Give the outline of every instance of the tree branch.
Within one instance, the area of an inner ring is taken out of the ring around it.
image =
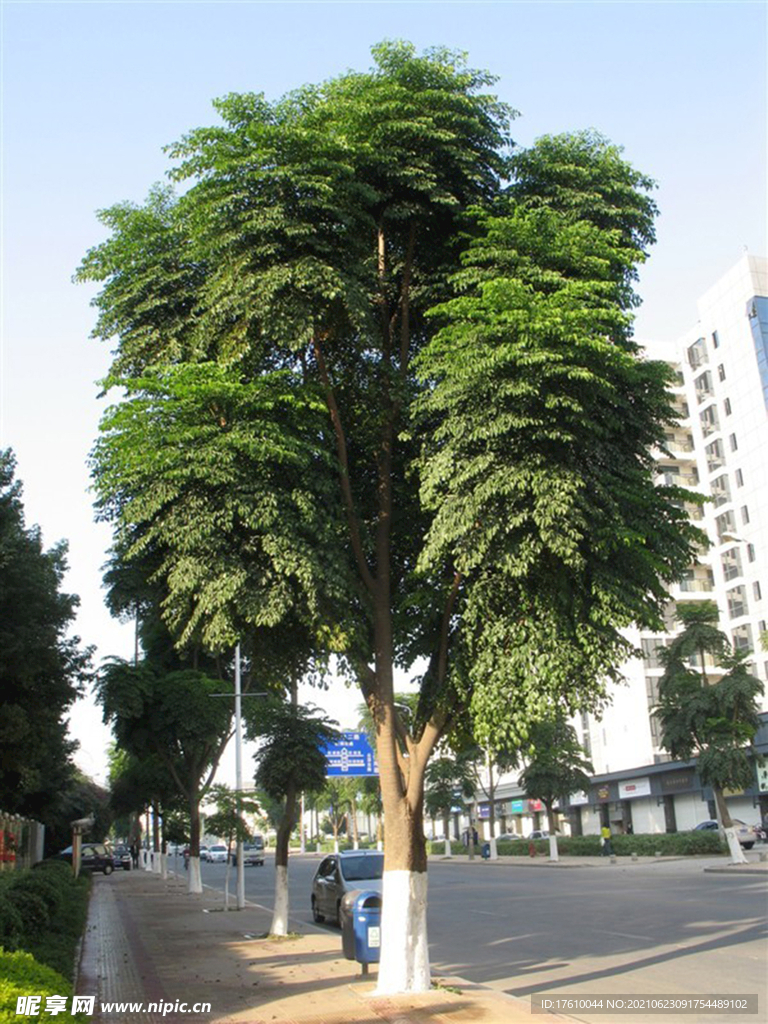
[[[373,594],[375,590],[375,581],[366,560],[362,544],[349,476],[349,467],[346,440],[326,363],[320,345],[319,339],[315,337],[313,345],[320,376],[326,395],[326,401],[333,425],[336,438],[340,481],[353,551],[362,579],[369,593]]]

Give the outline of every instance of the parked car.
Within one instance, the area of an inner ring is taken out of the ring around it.
[[[384,862],[384,854],[375,850],[358,850],[342,852],[326,856],[319,865],[312,882],[311,905],[313,918],[317,923],[329,919],[339,922],[341,900],[345,894],[356,889],[372,890],[381,894]]]
[[[527,838],[530,840],[534,840],[548,838],[550,834],[548,830],[533,830]]]
[[[113,865],[115,869],[132,870],[132,858],[130,848],[123,844],[117,844],[113,850]]]
[[[199,859],[202,861],[209,861],[209,849],[207,845],[200,845],[199,850]]]
[[[228,851],[226,846],[222,844],[215,844],[210,847],[207,852],[207,861],[214,863],[226,863],[227,859]]]
[[[741,846],[747,850],[751,849],[754,845],[757,838],[754,827],[747,826],[745,823],[738,819],[732,819],[736,832],[736,836]],[[720,828],[717,820],[708,820],[697,824],[693,830],[703,830],[716,831]]]
[[[103,843],[84,842],[81,846],[81,860],[80,865],[81,871],[102,872],[106,875],[112,874],[114,867],[114,859],[112,851]],[[70,845],[55,855],[55,859],[62,860],[71,864],[73,851]]]
[[[245,843],[243,846],[243,862],[244,866],[264,866],[263,842],[260,847],[254,843]],[[231,859],[233,866],[237,866],[237,852],[235,847],[232,852]]]
[[[518,833],[505,833],[496,837],[498,842],[502,842],[515,841],[522,840],[522,835]]]

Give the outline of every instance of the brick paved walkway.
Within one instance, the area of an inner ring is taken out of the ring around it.
[[[360,965],[342,958],[339,934],[314,929],[294,938],[273,941],[263,937],[269,928],[271,912],[251,905],[243,911],[223,912],[221,894],[206,890],[202,896],[187,895],[184,880],[172,876],[167,880],[141,870],[95,877],[76,993],[97,998],[94,1024],[169,1024],[206,1022],[210,1024],[522,1024],[552,1024],[567,1018],[531,1013],[528,1003],[457,979],[446,979],[456,991],[438,987],[426,994],[382,998],[374,995],[376,966],[368,977],[362,977]],[[211,1011],[202,1013],[147,1012],[147,1003],[211,1003]],[[105,1002],[144,1003],[141,1013],[128,1007],[103,1013],[98,1007]]]

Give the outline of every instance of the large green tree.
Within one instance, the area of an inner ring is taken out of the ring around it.
[[[661,724],[661,743],[673,758],[687,760],[696,757],[698,774],[703,784],[712,787],[719,820],[724,829],[733,862],[745,861],[724,796],[724,789],[744,790],[753,784],[755,775],[754,752],[751,745],[759,726],[759,698],[764,689],[762,682],[747,670],[748,652],[735,650],[726,634],[718,628],[718,608],[713,602],[677,604],[677,616],[683,629],[660,654],[666,668],[659,684],[659,700],[653,712]]]
[[[101,282],[96,333],[117,343],[109,384],[125,388],[126,401],[108,416],[93,466],[103,515],[114,520],[133,551],[155,544],[169,588],[165,614],[180,637],[201,633],[212,646],[234,642],[251,625],[273,629],[292,614],[316,651],[334,651],[361,689],[375,723],[386,831],[383,935],[379,992],[429,987],[426,929],[426,854],[423,835],[424,773],[435,745],[468,714],[487,748],[508,745],[544,706],[595,707],[627,649],[620,630],[631,622],[658,625],[666,584],[690,562],[692,533],[674,502],[682,492],[653,487],[651,450],[672,418],[664,366],[642,362],[630,336],[634,278],[653,236],[652,182],[629,166],[617,148],[593,134],[548,138],[510,160],[510,111],[487,91],[493,77],[470,69],[461,55],[438,49],[420,56],[405,42],[374,47],[375,66],[270,101],[259,95],[231,95],[216,103],[220,124],[191,132],[170,149],[183,196],[155,188],[144,206],[119,205],[101,214],[112,235],[85,257],[79,277]],[[395,669],[424,664],[417,714],[407,723],[395,704]]]
[[[542,801],[546,809],[549,834],[550,860],[558,861],[557,834],[554,812],[555,802],[565,802],[571,794],[581,791],[587,791],[594,768],[585,751],[579,743],[575,729],[567,721],[563,715],[555,712],[533,724],[526,741],[520,751],[520,758],[524,765],[519,781],[528,796]]]
[[[15,479],[15,459],[10,450],[0,451],[0,808],[9,813],[17,813],[34,818],[61,832],[62,816],[75,806],[74,791],[79,785],[71,757],[77,745],[68,735],[67,714],[89,677],[90,651],[81,649],[79,639],[68,634],[80,600],[61,591],[67,564],[67,548],[64,541],[45,551],[39,529],[25,524],[21,482]],[[69,784],[74,792],[64,797]],[[62,825],[67,831],[70,818]]]

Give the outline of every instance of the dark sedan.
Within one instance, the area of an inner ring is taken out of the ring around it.
[[[114,867],[114,855],[103,843],[84,842],[81,847],[81,858],[80,867],[82,871],[102,872],[106,875],[112,874]],[[56,855],[55,858],[72,864],[72,846],[70,845]]]

